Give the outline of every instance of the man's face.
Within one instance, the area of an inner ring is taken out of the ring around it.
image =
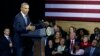
[[[21,7],[21,11],[26,15],[28,14],[29,10],[29,5],[24,5]]]
[[[92,41],[92,46],[96,46],[97,45],[97,41],[95,40]]]
[[[4,34],[9,36],[10,34],[10,29],[5,29],[4,32]]]
[[[94,33],[97,34],[99,34],[99,29],[94,29]]]
[[[71,35],[70,33],[70,39],[73,40],[74,40],[76,35],[74,34],[76,33],[72,33]]]

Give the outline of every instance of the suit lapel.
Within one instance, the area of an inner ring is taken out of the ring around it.
[[[22,19],[22,20],[26,26],[30,24],[30,20],[28,14],[27,17],[27,23],[26,25],[25,20],[21,13],[20,12]]]
[[[3,37],[5,42],[9,44],[10,43],[6,37],[5,36]]]
[[[22,19],[21,19],[23,24],[26,25],[24,18],[20,12],[20,14]]]
[[[96,49],[97,49],[96,47],[93,53],[93,56],[97,55],[96,54]]]
[[[97,49],[96,51],[97,48],[96,47],[95,50],[93,52],[92,56],[95,56],[96,54]],[[89,56],[90,54],[91,48],[89,48]]]

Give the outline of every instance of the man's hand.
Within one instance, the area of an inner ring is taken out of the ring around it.
[[[35,26],[30,26],[30,30],[33,31],[35,30]]]
[[[32,26],[31,23],[26,27],[26,30],[34,31],[35,30],[35,26]]]

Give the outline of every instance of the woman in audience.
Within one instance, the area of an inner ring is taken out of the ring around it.
[[[60,33],[61,31],[62,37],[66,39],[67,33],[68,32],[66,32],[62,29],[63,28],[58,25],[54,25],[54,31],[57,32],[59,31]]]
[[[58,45],[57,50],[55,50],[51,53],[55,56],[66,56],[66,50],[65,39],[63,38],[61,38],[60,45]]]
[[[52,52],[54,49],[53,45],[53,41],[51,40],[49,40],[47,45],[45,47],[45,56],[52,56]]]
[[[84,54],[84,49],[81,49],[80,46],[81,45],[75,44],[75,47],[74,52],[70,53],[73,55],[71,56],[83,56]]]
[[[76,31],[77,39],[80,41],[82,41],[82,37],[85,35],[89,35],[88,29],[87,31],[85,28],[80,28]]]
[[[76,39],[76,28],[72,26],[69,28],[69,37],[72,37],[74,35]]]
[[[69,34],[75,33],[76,35],[76,28],[72,26],[70,26],[69,29]]]
[[[67,32],[64,31],[60,26],[55,24],[53,27],[54,29],[54,35],[48,36],[48,39],[46,40],[53,39],[54,39],[56,32],[60,32],[62,36],[62,38],[65,38],[66,40]]]
[[[85,49],[86,48],[91,46],[90,42],[89,41],[88,36],[84,36],[82,42],[80,44],[81,48]]]
[[[56,32],[53,40],[54,44],[54,47],[57,48],[57,47],[60,43],[60,41],[62,37],[61,32]]]
[[[74,34],[75,39],[76,37],[76,28],[72,26],[69,27],[69,32],[68,39],[70,39]]]

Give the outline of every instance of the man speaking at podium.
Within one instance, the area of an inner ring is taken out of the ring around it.
[[[19,13],[15,16],[14,23],[13,25],[15,34],[14,35],[14,40],[15,54],[17,56],[33,56],[32,53],[32,39],[24,37],[21,37],[21,34],[26,33],[30,31],[34,31],[35,30],[35,26],[30,25],[32,24],[28,16],[29,8],[29,4],[25,2],[21,4],[20,11],[21,9],[20,13]]]

